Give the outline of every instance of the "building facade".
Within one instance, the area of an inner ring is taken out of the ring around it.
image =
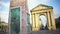
[[[28,9],[27,4],[27,0],[11,0],[10,2],[10,6],[9,19],[9,33],[7,34],[27,34],[27,19]]]

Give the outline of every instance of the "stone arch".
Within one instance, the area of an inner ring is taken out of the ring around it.
[[[42,21],[42,24],[45,26],[43,22],[44,22],[44,20],[46,24],[46,19],[47,21],[46,16],[42,15],[41,14],[39,19]]]
[[[42,14],[40,16],[41,25],[40,29],[43,30],[48,30],[47,23],[47,19],[46,15]]]
[[[39,28],[41,28],[41,21],[39,19],[40,14],[41,15],[45,15],[47,19],[47,24],[48,30],[56,30],[56,27],[54,19],[53,11],[53,7],[41,4],[31,10],[31,16],[32,20],[31,18],[32,26],[32,31],[39,31]],[[35,28],[35,26],[36,26],[36,27]],[[54,27],[54,28],[53,29],[53,27]]]
[[[45,21],[46,21],[44,24],[45,28],[46,31],[47,29],[48,31],[48,26],[47,28],[48,24],[47,26],[47,17],[46,13],[40,13],[39,17],[42,16],[41,18],[44,18],[42,20]],[[42,27],[42,24],[44,22],[42,22],[40,18],[41,24]],[[44,29],[41,29],[42,28],[41,26],[40,29],[42,30],[44,30]],[[45,18],[46,20],[44,20]]]

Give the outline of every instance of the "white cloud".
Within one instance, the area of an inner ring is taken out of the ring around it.
[[[1,5],[5,7],[9,7],[10,3],[11,2],[6,2],[0,1],[0,5]]]
[[[4,21],[8,23],[8,20],[9,12],[0,11],[0,15],[3,22]]]

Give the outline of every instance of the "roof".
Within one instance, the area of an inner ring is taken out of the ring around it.
[[[31,10],[31,11],[38,10],[50,9],[54,9],[52,8],[54,7],[42,4],[40,4],[38,5]]]

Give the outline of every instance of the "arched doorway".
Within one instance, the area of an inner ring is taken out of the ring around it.
[[[47,24],[47,20],[46,16],[42,15],[40,15],[39,18],[41,22],[41,26],[40,30],[47,30],[48,29]]]

